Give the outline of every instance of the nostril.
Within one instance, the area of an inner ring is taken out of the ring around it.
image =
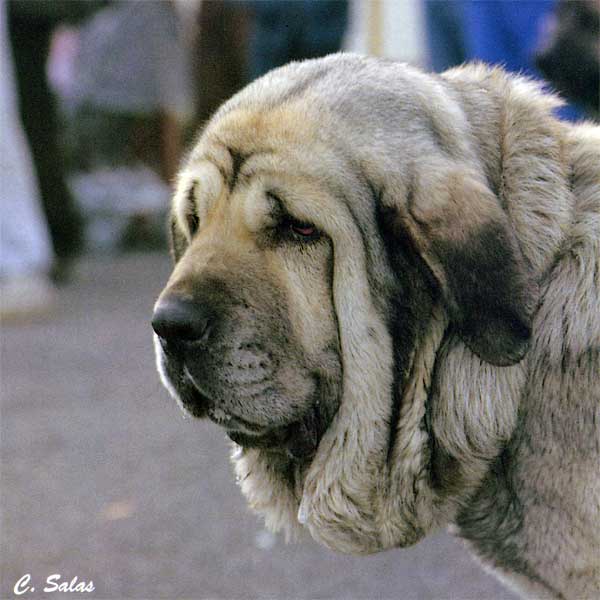
[[[164,340],[173,342],[182,341],[199,341],[204,339],[208,336],[212,319],[210,310],[203,306],[190,300],[181,298],[164,298],[157,304],[152,319],[152,326],[156,334]]]

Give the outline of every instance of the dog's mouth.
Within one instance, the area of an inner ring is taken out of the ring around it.
[[[211,402],[207,410],[207,415],[210,420],[216,424],[221,426],[228,431],[235,432],[251,436],[260,436],[265,434],[269,428],[249,422],[245,419],[234,415],[220,408],[215,406]]]
[[[228,436],[232,441],[245,448],[259,448],[266,451],[286,456],[290,459],[298,461],[309,461],[316,452],[318,444],[326,428],[322,418],[319,399],[315,400],[309,410],[299,419],[288,424],[270,427],[253,423],[218,406],[193,383],[190,378],[185,376],[179,382],[183,384],[178,391],[184,408],[191,415],[198,418],[206,418],[223,428]]]
[[[319,441],[322,434],[321,430],[318,404],[316,404],[303,418],[288,425],[272,428],[256,434],[251,434],[240,430],[225,428],[229,438],[236,443],[245,448],[259,448],[273,453],[285,455],[289,458],[298,461],[309,461],[316,452]]]
[[[274,453],[287,455],[288,458],[300,461],[309,460],[315,454],[321,434],[319,407],[318,401],[302,418],[287,425],[271,427],[256,425],[216,407],[209,407],[206,414],[211,421],[224,428],[227,435],[232,441],[245,448],[257,448]]]

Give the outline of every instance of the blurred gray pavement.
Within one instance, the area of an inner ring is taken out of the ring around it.
[[[114,599],[143,598],[202,598],[225,599],[278,598],[511,600],[516,598],[482,570],[457,540],[442,532],[413,548],[360,558],[337,555],[309,541],[290,546],[264,532],[260,519],[249,512],[231,474],[225,435],[213,424],[186,419],[163,389],[155,372],[150,321],[151,307],[170,270],[167,256],[151,254],[87,260],[80,265],[76,283],[60,291],[60,304],[51,318],[1,329],[1,563],[0,598],[49,598],[42,591],[47,576],[60,572],[63,580],[94,581],[95,592],[62,594],[57,596]],[[19,576],[30,573],[35,591],[14,597],[13,587]]]

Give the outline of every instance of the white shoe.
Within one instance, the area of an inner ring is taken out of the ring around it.
[[[56,305],[56,290],[47,277],[37,274],[14,276],[0,280],[0,322],[4,324],[24,321],[47,315],[52,312]]]

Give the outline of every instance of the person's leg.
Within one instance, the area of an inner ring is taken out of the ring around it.
[[[0,214],[0,317],[4,320],[9,317],[37,312],[46,308],[52,299],[52,287],[47,276],[52,260],[51,244],[46,222],[39,201],[39,194],[33,174],[33,166],[19,117],[13,69],[7,35],[5,5],[0,2],[0,132],[0,172],[2,207]]]
[[[56,257],[64,264],[76,255],[82,244],[82,220],[65,183],[64,162],[58,143],[58,128],[55,102],[46,78],[46,65],[52,28],[45,21],[26,18],[18,18],[9,11],[9,29],[15,68],[21,117],[35,166],[43,207],[45,212]]]

